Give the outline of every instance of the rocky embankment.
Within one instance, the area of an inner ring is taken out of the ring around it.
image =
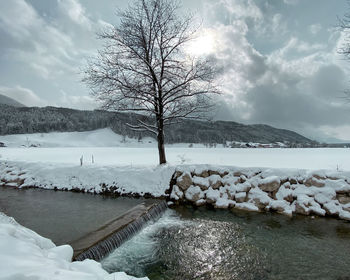
[[[343,219],[350,220],[350,179],[349,174],[338,172],[291,170],[254,169],[210,168],[198,167],[181,167],[177,168],[171,180],[170,193],[170,200],[176,204],[185,203],[190,203],[196,206],[211,205],[216,208],[233,208],[251,211],[273,211],[287,215],[300,214],[306,215],[331,216]]]

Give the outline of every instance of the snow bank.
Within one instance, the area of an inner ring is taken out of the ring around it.
[[[143,196],[148,194],[154,197],[165,196],[165,190],[169,188],[169,182],[172,174],[175,168],[167,166],[143,167],[136,167],[126,166],[122,167],[104,166],[83,166],[56,164],[33,163],[19,162],[5,162],[0,164],[0,186],[3,185],[17,187],[38,187],[46,189],[68,190],[95,193],[106,193],[129,194],[139,196]]]
[[[253,211],[274,211],[288,215],[297,214],[326,216],[327,215],[350,220],[350,172],[325,170],[280,169],[258,168],[247,168],[227,166],[197,165],[189,166],[181,165],[176,168],[168,165],[151,167],[113,166],[75,166],[69,165],[20,162],[6,162],[0,164],[0,185],[16,187],[38,187],[48,189],[68,190],[95,193],[116,193],[122,195],[165,197],[169,195],[172,202],[190,202],[197,206],[208,204],[218,208],[236,208]]]
[[[17,280],[21,279],[52,280],[90,280],[116,280],[149,279],[147,278],[136,278],[127,275],[123,272],[108,274],[101,266],[101,264],[92,260],[86,260],[79,262],[71,262],[73,251],[69,245],[65,245],[56,247],[53,242],[20,225],[13,219],[0,212],[0,279],[10,279]]]
[[[212,205],[216,208],[234,208],[251,211],[273,211],[290,216],[294,213],[306,215],[333,216],[350,221],[350,172],[341,172],[321,170],[315,171],[287,169],[241,168],[230,167],[196,166],[179,166],[176,170],[172,179],[170,198],[172,202],[179,203],[187,202],[198,206],[206,204]]]

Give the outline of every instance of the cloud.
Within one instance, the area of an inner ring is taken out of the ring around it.
[[[308,29],[309,29],[310,33],[314,35],[318,34],[321,30],[322,29],[322,25],[319,23],[315,24],[310,25]]]
[[[59,101],[59,106],[76,109],[93,110],[98,108],[99,107],[95,100],[90,96],[82,95],[81,96],[69,94],[62,90],[60,91],[62,96]]]
[[[299,2],[299,0],[283,0],[284,3],[288,5],[297,5]]]
[[[47,106],[47,102],[46,101],[42,99],[31,90],[30,89],[19,86],[11,87],[13,88],[0,86],[0,94],[4,95],[17,101],[21,103],[26,106],[36,106],[40,107]]]
[[[91,29],[92,24],[91,20],[87,16],[85,8],[83,7],[79,1],[75,0],[58,0],[58,5],[59,9],[71,19],[74,23],[84,26],[84,28]]]
[[[290,35],[283,45],[266,54],[259,52],[250,41],[250,16],[236,16],[234,20],[228,21],[216,18],[212,24],[211,31],[215,36],[216,43],[215,52],[211,54],[221,71],[220,84],[225,94],[218,101],[216,119],[241,121],[247,123],[264,123],[294,130],[307,136],[320,138],[327,136],[326,130],[321,127],[340,127],[350,113],[350,108],[339,97],[346,86],[346,71],[339,62],[334,45],[337,44],[337,40],[324,43],[313,42],[313,40],[303,40],[295,34]],[[276,13],[269,19],[263,16],[254,18],[264,23],[264,32],[270,31],[272,37],[287,29],[287,24],[282,29],[278,29],[283,20],[283,15]],[[233,13],[235,1],[232,1],[230,6],[226,7],[229,13]],[[320,26],[314,26],[313,32]],[[237,9],[244,12],[244,7]],[[329,35],[334,36],[333,31]],[[287,4],[298,4],[293,2]],[[220,14],[225,14],[222,10]]]
[[[30,4],[22,0],[14,0],[12,1],[7,1],[0,11],[0,28],[12,39],[11,47],[4,50],[12,60],[22,62],[24,67],[29,66],[31,71],[35,71],[41,77],[46,78],[53,77],[63,71],[72,70],[72,63],[73,59],[70,51],[74,45],[72,39],[52,24],[43,19]]]

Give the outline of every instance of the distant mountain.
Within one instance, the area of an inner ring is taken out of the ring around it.
[[[11,98],[4,95],[1,95],[0,93],[0,104],[1,104],[17,107],[24,107],[26,106],[22,104]]]
[[[125,123],[136,124],[136,118],[143,118],[144,121],[151,120],[146,117],[130,113],[117,113],[98,110],[92,111],[84,111],[64,108],[48,107],[41,108],[35,107],[24,107],[20,108],[11,106],[0,105],[0,135],[10,134],[33,133],[39,133],[57,131],[67,132],[68,131],[85,131],[108,127],[118,134],[136,138],[141,138],[147,136],[155,137],[148,132],[133,131]],[[224,143],[227,141],[268,143],[283,142],[287,142],[297,144],[309,145],[315,142],[295,132],[289,130],[279,129],[266,125],[257,124],[255,125],[245,125],[237,122],[223,121],[208,122],[191,120],[186,120],[179,124],[173,125],[166,128],[165,133],[165,142],[170,143]]]

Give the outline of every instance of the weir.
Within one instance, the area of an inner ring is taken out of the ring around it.
[[[70,243],[74,250],[73,259],[80,261],[88,258],[98,261],[117,248],[142,229],[145,224],[150,221],[155,220],[167,209],[167,204],[164,200],[160,202],[153,202],[149,204],[144,202],[134,207],[122,215],[108,222],[98,229]]]

